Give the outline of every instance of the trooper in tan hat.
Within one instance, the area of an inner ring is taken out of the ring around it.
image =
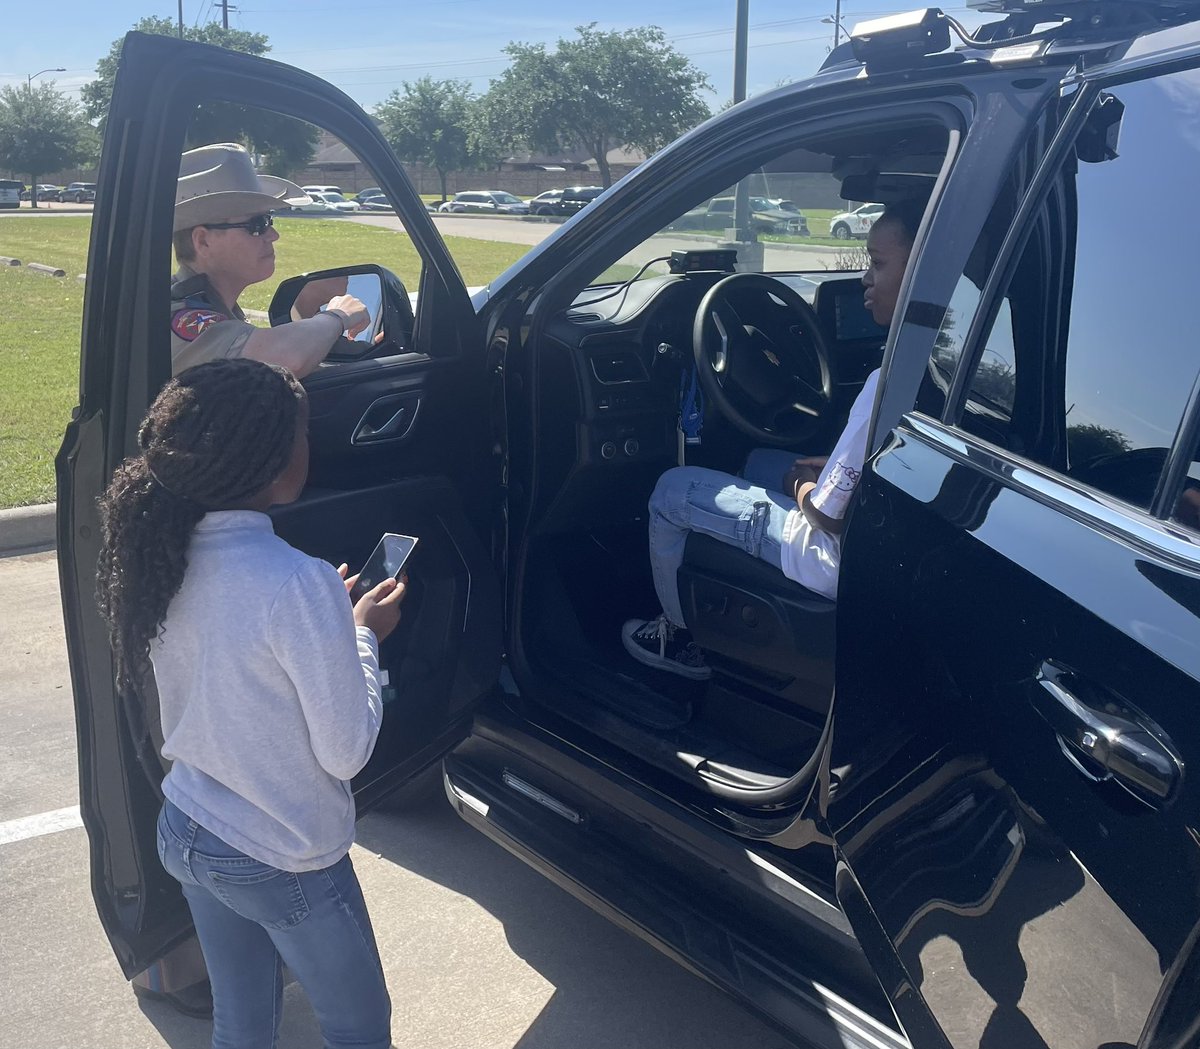
[[[344,335],[354,336],[371,322],[364,303],[350,295],[334,295],[320,313],[276,328],[260,328],[249,323],[236,300],[248,286],[270,279],[275,269],[274,244],[280,235],[273,227],[272,210],[310,199],[299,187],[283,179],[256,174],[248,152],[239,144],[223,143],[193,149],[182,154],[174,215],[173,242],[179,267],[172,281],[171,337],[173,374],[208,360],[239,356],[282,365],[300,377],[312,371]]]

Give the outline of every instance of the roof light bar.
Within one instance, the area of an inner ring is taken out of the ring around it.
[[[917,63],[923,57],[946,50],[950,45],[950,21],[940,9],[935,7],[922,9],[858,23],[850,35],[854,57],[870,70],[905,67]]]

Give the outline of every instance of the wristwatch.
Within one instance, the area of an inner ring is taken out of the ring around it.
[[[348,330],[349,318],[344,311],[335,309],[327,309],[323,311],[326,315],[334,317],[340,321],[343,335]]]

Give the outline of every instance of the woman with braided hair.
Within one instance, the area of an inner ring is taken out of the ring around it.
[[[104,537],[97,597],[110,629],[121,690],[143,696],[152,674],[159,698],[164,758],[170,762],[158,826],[159,855],[166,870],[182,884],[210,974],[214,1007],[213,1048],[275,1046],[282,1004],[282,963],[289,965],[313,1004],[327,1046],[384,1049],[390,1045],[390,1002],[369,918],[350,858],[355,812],[348,781],[367,763],[382,719],[377,645],[398,623],[406,583],[387,579],[350,606],[344,564],[338,571],[275,537],[267,508],[296,500],[307,478],[307,399],[298,381],[282,368],[244,359],[224,359],[188,369],[164,386],[138,432],[140,453],[121,464],[101,502]]]

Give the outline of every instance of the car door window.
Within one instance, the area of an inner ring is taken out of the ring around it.
[[[397,216],[346,212],[332,205],[345,201],[332,185],[315,182],[312,168],[336,160],[343,166],[362,170],[358,177],[377,180],[379,175],[363,165],[335,135],[311,123],[257,107],[204,103],[198,105],[187,133],[187,149],[238,138],[233,133],[239,126],[250,140],[249,153],[259,176],[274,176],[311,187],[310,202],[281,203],[274,213],[273,266],[253,272],[254,279],[240,295],[238,303],[253,325],[269,327],[267,312],[278,285],[288,278],[315,271],[371,263],[382,266],[396,275],[409,293],[420,288],[423,259]],[[245,238],[246,254],[266,247],[258,238]],[[170,260],[173,271],[179,268],[178,245]],[[327,288],[330,298],[342,289],[334,283]]]
[[[1073,151],[1032,219],[1027,239],[987,330],[972,349],[971,371],[957,420],[963,429],[1145,510],[1152,506],[1166,459],[1189,405],[1200,361],[1194,333],[1195,264],[1192,256],[1200,219],[1187,209],[1172,209],[1169,225],[1155,220],[1144,187],[1154,185],[1160,201],[1186,200],[1200,165],[1200,140],[1192,117],[1200,100],[1200,80],[1195,72],[1182,72],[1121,86],[1099,96]],[[943,364],[954,362],[956,343],[974,310],[969,291],[963,291],[942,350]],[[1094,137],[1110,131],[1104,150],[1097,156]]]

